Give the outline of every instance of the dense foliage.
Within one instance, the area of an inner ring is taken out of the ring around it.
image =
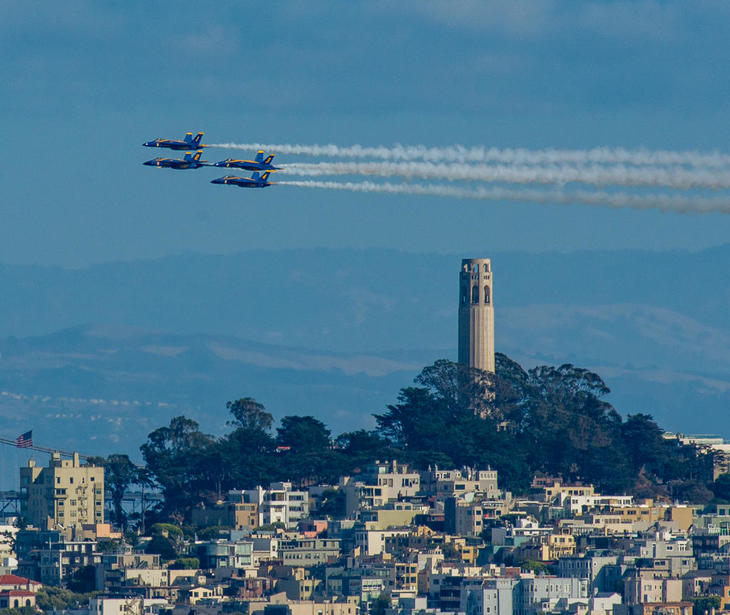
[[[36,592],[36,603],[39,609],[43,611],[53,611],[67,609],[83,608],[88,605],[89,599],[97,595],[99,592],[83,593],[76,593],[68,589],[44,585]]]
[[[379,431],[419,466],[437,463],[447,466],[490,466],[500,471],[500,484],[519,492],[525,491],[532,476],[539,473],[592,483],[605,493],[630,493],[649,497],[664,496],[709,499],[701,479],[711,461],[708,455],[697,456],[695,449],[664,438],[663,432],[647,414],[631,414],[624,420],[604,398],[610,391],[598,374],[567,364],[559,367],[539,366],[527,371],[504,355],[496,354],[496,375],[485,378],[477,371],[443,360],[423,370],[415,382],[421,386],[402,389],[397,404],[389,406],[385,414],[376,416]],[[479,395],[482,404],[475,410],[474,393]]]
[[[333,439],[328,427],[312,416],[285,416],[273,432],[274,419],[256,399],[244,398],[228,403],[230,432],[219,439],[201,432],[197,423],[183,416],[172,419],[169,426],[153,431],[141,448],[146,464],[146,472],[134,474],[118,456],[112,456],[117,484],[147,480],[155,482],[165,495],[161,518],[182,516],[199,502],[219,500],[230,488],[250,488],[276,481],[291,481],[300,486],[323,482],[335,482],[341,474],[357,474],[364,465],[376,459],[400,459],[419,467],[491,467],[499,471],[501,487],[525,493],[535,473],[594,483],[600,491],[650,497],[667,497],[703,502],[713,498],[705,482],[712,461],[709,455],[698,455],[695,449],[666,438],[649,414],[633,414],[623,419],[605,398],[610,390],[597,374],[568,364],[557,367],[540,366],[527,371],[504,355],[497,354],[495,375],[443,360],[423,369],[414,386],[401,389],[397,401],[376,417],[377,429],[344,433]],[[343,506],[336,493],[329,493],[322,499],[323,513],[336,514]],[[150,548],[172,559],[172,546],[160,536]],[[723,483],[716,488],[719,496],[730,497],[730,489]],[[120,499],[119,490],[111,492],[112,499]]]

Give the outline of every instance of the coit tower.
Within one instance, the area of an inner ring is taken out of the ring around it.
[[[493,281],[490,258],[474,258],[472,259],[463,259],[459,276],[459,325],[458,358],[459,363],[490,372],[495,372],[494,343]]]

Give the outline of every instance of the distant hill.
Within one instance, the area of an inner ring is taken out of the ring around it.
[[[198,418],[207,430],[219,431],[225,419],[225,400],[251,394],[275,414],[314,414],[337,431],[373,423],[369,413],[382,410],[423,366],[439,358],[455,359],[457,278],[461,255],[408,254],[392,251],[300,250],[284,252],[249,252],[228,256],[186,254],[158,260],[107,264],[77,270],[0,265],[0,414],[5,418],[4,436],[33,426],[37,440],[105,454],[114,450],[135,451],[146,434],[179,412]],[[666,429],[730,434],[730,270],[730,245],[695,253],[675,252],[489,253],[494,265],[497,348],[524,364],[571,362],[597,370],[613,390],[612,400],[621,412],[651,412]]]

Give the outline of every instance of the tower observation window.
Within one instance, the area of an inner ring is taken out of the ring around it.
[[[472,303],[474,304],[478,304],[479,302],[479,287],[475,284],[472,288]]]
[[[485,304],[489,304],[491,299],[490,294],[490,290],[489,286],[485,286],[484,289],[484,302]]]

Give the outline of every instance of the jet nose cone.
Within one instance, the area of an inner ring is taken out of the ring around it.
[[[148,166],[154,166],[155,164],[155,162],[153,161],[147,161],[143,163],[143,165]]]
[[[221,178],[212,179],[210,183],[219,184],[223,184],[226,182]]]

